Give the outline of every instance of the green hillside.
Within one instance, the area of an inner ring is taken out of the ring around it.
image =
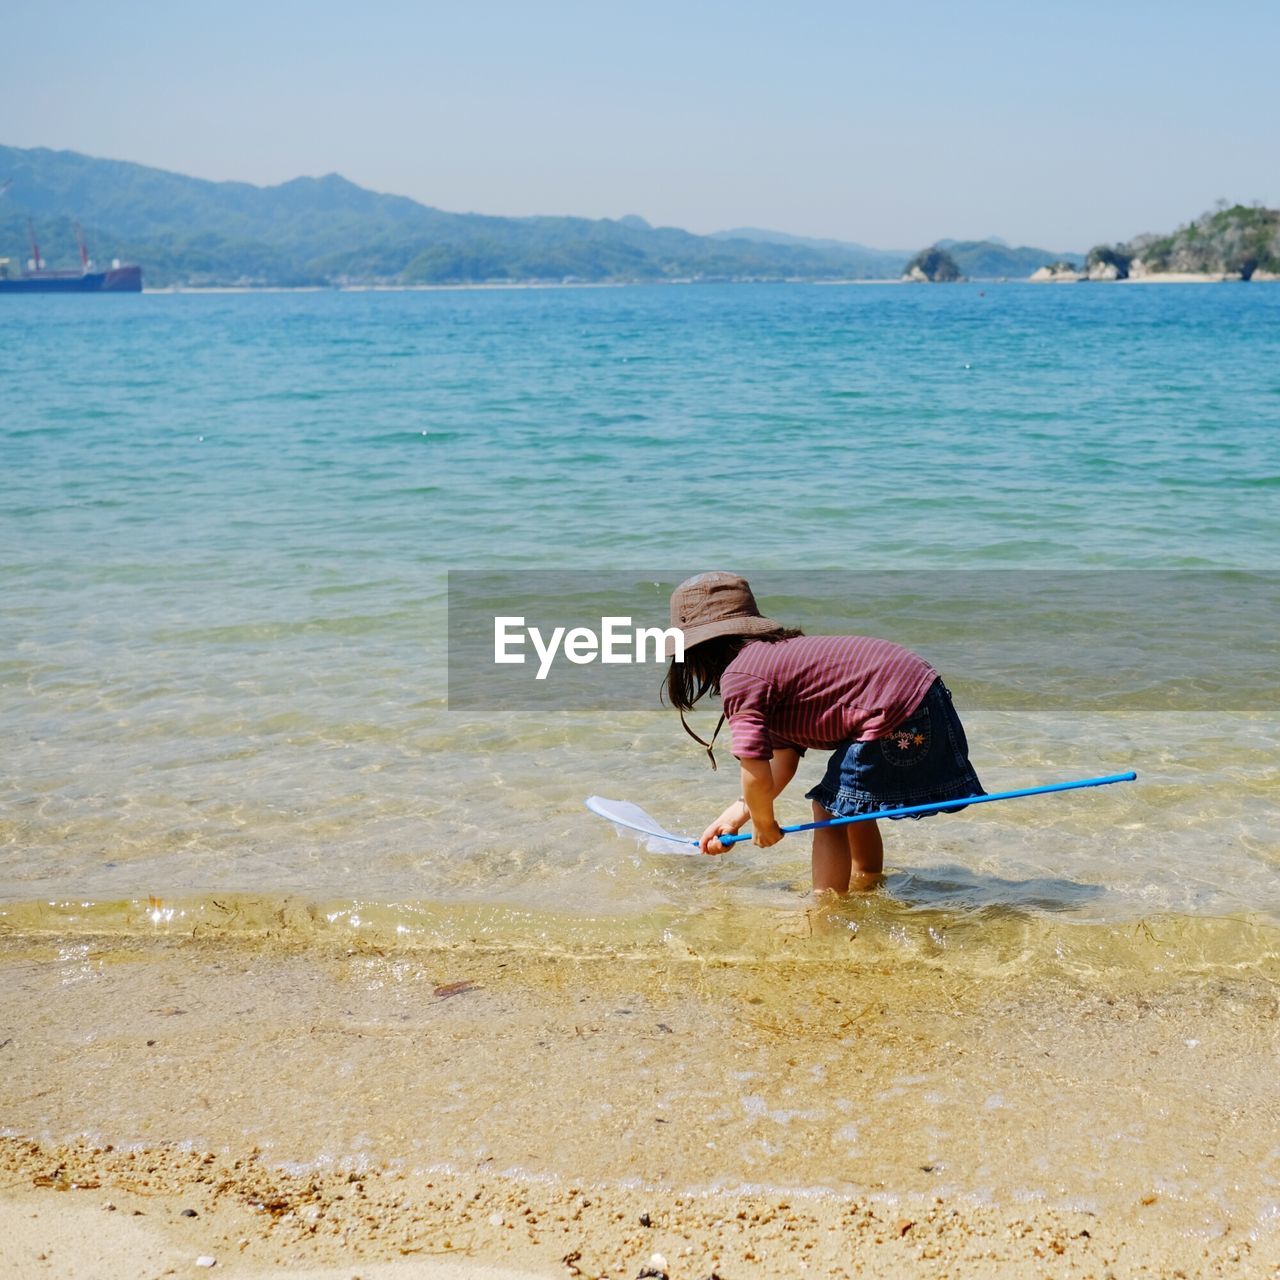
[[[1234,276],[1247,280],[1258,274],[1280,275],[1280,210],[1240,205],[1228,206],[1223,203],[1216,210],[1167,235],[1145,235],[1112,246],[1100,245],[1089,252],[1090,268],[1113,267],[1119,278],[1157,273],[1189,273]]]
[[[1084,254],[1060,253],[1027,246],[1014,247],[994,241],[965,241],[943,240],[936,247],[943,249],[951,256],[960,272],[969,279],[1024,279],[1041,267],[1056,261],[1069,262],[1077,267],[1084,262]]]
[[[561,217],[508,218],[449,213],[403,197],[370,192],[338,176],[300,178],[272,187],[202,180],[126,162],[97,159],[72,152],[0,147],[0,181],[11,184],[0,202],[0,255],[27,259],[27,218],[35,219],[43,256],[51,267],[72,266],[78,259],[71,219],[78,218],[99,264],[115,257],[142,264],[147,284],[233,284],[288,285],[362,283],[411,284],[573,279],[588,281],[695,279],[861,278],[871,274],[865,255],[847,248],[702,237],[674,228],[654,228],[633,215],[620,220]]]

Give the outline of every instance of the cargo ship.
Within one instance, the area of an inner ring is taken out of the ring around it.
[[[95,270],[78,224],[76,228],[81,260],[81,271],[46,270],[34,232],[34,227],[28,222],[32,251],[27,270],[19,272],[11,259],[0,257],[0,293],[61,293],[142,292],[142,267],[135,265],[124,265],[117,259],[106,270]]]

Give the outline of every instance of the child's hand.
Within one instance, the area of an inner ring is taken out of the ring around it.
[[[703,854],[718,855],[727,851],[731,846],[722,845],[719,841],[719,836],[723,834],[736,834],[742,824],[727,821],[722,817],[713,822],[702,834],[699,841],[699,848]]]
[[[783,839],[783,833],[779,825],[776,821],[755,824],[753,842],[756,846],[764,848],[770,847]]]

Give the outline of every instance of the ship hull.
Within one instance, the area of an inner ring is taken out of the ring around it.
[[[142,286],[141,268],[137,266],[125,266],[102,272],[89,272],[82,274],[36,274],[10,279],[0,279],[0,293],[100,293],[141,292]]]

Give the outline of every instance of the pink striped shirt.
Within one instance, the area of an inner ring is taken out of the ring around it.
[[[734,757],[768,759],[778,747],[831,749],[843,743],[881,738],[910,718],[939,673],[914,652],[891,642],[865,636],[803,636],[776,642],[749,642],[726,668],[719,687],[723,706],[731,727]]]

